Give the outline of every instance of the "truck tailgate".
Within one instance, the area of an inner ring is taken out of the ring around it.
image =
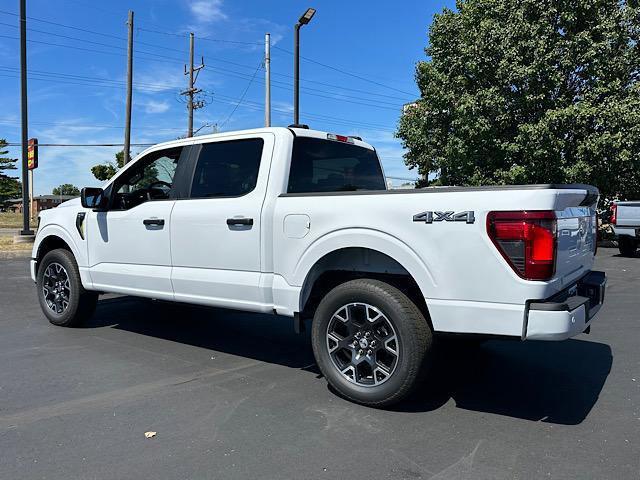
[[[556,277],[560,279],[563,287],[569,285],[591,269],[593,265],[597,238],[597,223],[595,203],[589,206],[572,206],[556,211],[557,221],[557,244]],[[558,192],[561,197],[563,192]]]

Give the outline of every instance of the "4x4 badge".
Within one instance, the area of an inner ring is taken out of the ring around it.
[[[441,212],[439,211],[424,211],[413,216],[413,222],[424,222],[428,224],[444,221],[457,222],[464,222],[468,224],[473,224],[475,221],[474,211],[468,211],[461,212],[447,211]]]

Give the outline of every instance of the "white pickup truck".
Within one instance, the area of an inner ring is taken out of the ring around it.
[[[76,326],[93,313],[100,292],[113,292],[156,299],[292,316],[296,330],[302,330],[305,319],[312,319],[312,345],[319,368],[332,386],[347,399],[373,406],[386,406],[401,399],[415,386],[430,364],[430,353],[440,334],[471,334],[531,340],[562,340],[587,331],[604,298],[605,273],[592,271],[596,246],[596,206],[599,191],[587,185],[539,185],[465,188],[449,187],[389,191],[375,148],[357,138],[294,127],[257,129],[183,139],[153,146],[127,165],[103,188],[84,188],[81,198],[42,213],[30,267],[44,315],[55,325]]]
[[[611,222],[618,240],[619,250],[622,256],[633,257],[640,244],[640,201],[617,201],[612,204],[611,209]]]

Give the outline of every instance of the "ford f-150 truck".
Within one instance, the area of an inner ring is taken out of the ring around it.
[[[615,201],[611,207],[611,221],[613,228],[618,240],[619,250],[622,256],[633,257],[640,243],[640,201]]]
[[[599,192],[587,185],[547,185],[427,188],[412,190],[388,190],[383,170],[375,149],[360,139],[292,126],[232,132],[182,139],[150,147],[123,168],[102,188],[84,188],[81,197],[42,213],[31,260],[31,271],[43,312],[54,325],[77,326],[94,312],[99,292],[112,292],[155,299],[290,316],[297,331],[311,318],[311,340],[318,366],[330,384],[345,398],[372,406],[386,406],[406,396],[430,366],[432,347],[442,334],[470,334],[530,340],[563,340],[588,330],[604,299],[606,275],[592,270],[596,245],[596,208]]]

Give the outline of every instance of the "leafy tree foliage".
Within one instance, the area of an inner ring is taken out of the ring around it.
[[[52,189],[52,195],[66,195],[79,196],[80,192],[79,188],[71,184],[66,183]]]
[[[105,181],[110,179],[116,174],[118,170],[124,166],[124,151],[122,150],[115,154],[116,163],[110,162],[103,164],[99,164],[92,167],[91,171],[95,178],[101,181]]]
[[[0,138],[0,205],[5,203],[9,199],[19,197],[21,194],[21,184],[17,179],[17,177],[10,176],[5,173],[8,170],[15,170],[17,169],[16,165],[17,159],[13,159],[5,157],[8,153],[6,140]]]
[[[589,183],[598,186],[605,196],[640,197],[640,8],[637,0],[458,0],[455,12],[447,9],[435,16],[429,31],[428,60],[417,64],[416,79],[422,95],[416,104],[408,107],[400,122],[397,135],[408,149],[405,159],[408,166],[417,168],[422,177],[437,176],[436,183],[454,185],[551,183]]]

